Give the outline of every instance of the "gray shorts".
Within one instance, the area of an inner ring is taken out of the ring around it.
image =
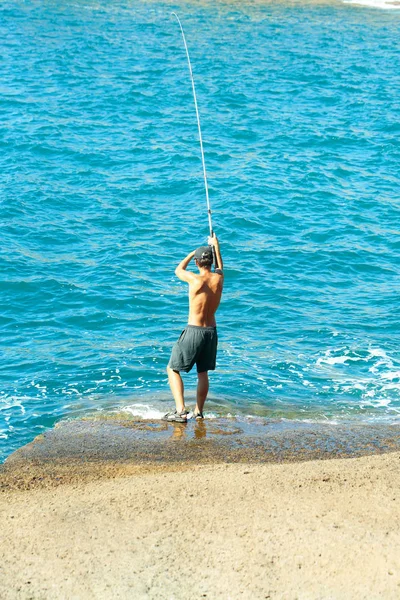
[[[175,371],[180,371],[189,372],[196,363],[198,373],[210,370],[215,370],[218,339],[216,327],[203,327],[191,325],[187,325],[181,334],[178,340],[173,347],[170,360],[168,366]]]

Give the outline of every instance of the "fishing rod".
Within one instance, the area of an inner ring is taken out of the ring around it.
[[[208,218],[210,234],[211,238],[213,236],[213,232],[211,212],[208,187],[207,176],[204,153],[203,144],[200,121],[194,80],[190,58],[185,36],[183,28],[180,20],[178,16],[175,12],[171,12],[176,18],[179,24],[182,35],[186,53],[191,81],[194,101],[196,113],[199,137],[202,161],[204,181],[208,214]],[[216,265],[215,256],[215,250],[213,245],[213,250],[214,262]]]

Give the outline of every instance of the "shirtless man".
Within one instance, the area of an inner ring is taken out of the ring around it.
[[[192,252],[179,264],[175,271],[176,276],[189,284],[189,315],[188,324],[173,347],[170,360],[167,369],[169,382],[176,406],[175,412],[167,413],[162,419],[167,421],[185,423],[187,419],[188,412],[185,407],[184,396],[184,387],[180,371],[189,372],[196,363],[198,376],[197,395],[197,401],[193,416],[197,419],[203,419],[203,409],[209,387],[208,370],[215,370],[217,346],[217,335],[215,315],[221,299],[224,278],[222,261],[218,239],[215,234],[207,240],[210,246],[203,246]],[[193,257],[199,270],[199,275],[186,270]],[[210,271],[213,261],[213,250],[214,246],[216,267],[214,272]]]

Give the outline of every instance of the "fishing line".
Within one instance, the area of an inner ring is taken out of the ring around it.
[[[213,229],[212,224],[211,211],[208,188],[207,175],[204,155],[203,144],[200,122],[195,86],[191,63],[188,49],[185,36],[181,22],[178,16],[175,12],[171,12],[176,18],[179,24],[183,39],[187,58],[192,86],[195,107],[196,113],[199,137],[202,161],[205,189],[208,213],[208,220],[209,224],[210,236],[213,236]],[[213,246],[213,254],[215,252]],[[215,261],[215,255],[214,257],[214,263]]]

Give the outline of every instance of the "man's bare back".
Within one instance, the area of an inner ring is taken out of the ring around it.
[[[220,303],[223,285],[223,275],[220,273],[213,273],[209,271],[203,274],[195,274],[193,279],[189,283],[189,313],[188,324],[203,327],[216,327],[215,314]]]

